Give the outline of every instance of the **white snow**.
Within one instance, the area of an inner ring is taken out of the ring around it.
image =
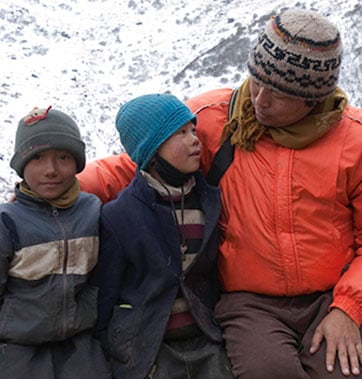
[[[277,0],[273,1],[217,0],[194,1],[188,0],[113,0],[2,0],[0,4],[0,138],[2,148],[0,152],[0,193],[3,200],[8,199],[17,177],[9,166],[18,120],[35,106],[44,107],[51,105],[68,113],[77,120],[87,145],[87,159],[91,160],[117,152],[122,149],[114,127],[114,119],[120,103],[142,94],[156,92],[170,92],[183,99],[213,88],[238,86],[246,75],[245,66],[247,55],[256,38],[271,14],[288,7],[298,7],[317,10],[329,17],[340,29],[345,47],[345,56],[339,85],[348,93],[352,105],[362,106],[362,37],[359,24],[362,17],[362,6],[358,0],[313,0],[295,1]]]

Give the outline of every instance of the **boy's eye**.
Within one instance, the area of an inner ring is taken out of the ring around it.
[[[67,160],[71,159],[71,156],[68,154],[62,154],[57,157],[61,160]]]
[[[39,160],[41,158],[40,154],[36,154],[30,159],[35,160]]]

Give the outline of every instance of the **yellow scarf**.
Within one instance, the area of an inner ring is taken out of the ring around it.
[[[253,151],[255,143],[259,140],[262,135],[269,134],[276,143],[291,149],[302,149],[325,134],[340,119],[348,101],[346,94],[339,87],[329,96],[314,107],[310,114],[293,124],[281,128],[266,127],[260,124],[256,119],[254,107],[251,102],[249,89],[250,77],[241,86],[238,93],[231,119],[225,124],[221,138],[221,145],[231,133],[231,145],[236,145],[246,151]]]
[[[48,200],[42,199],[46,201],[53,206],[57,208],[67,208],[71,206],[75,201],[80,191],[80,186],[77,178],[73,184],[67,191],[57,198],[52,200]],[[19,186],[19,190],[23,193],[34,198],[41,199],[34,191],[31,190],[25,181],[22,181]]]

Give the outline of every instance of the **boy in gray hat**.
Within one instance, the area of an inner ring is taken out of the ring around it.
[[[149,94],[134,99],[120,107],[116,120],[116,125],[123,146],[137,166],[137,176],[131,183],[116,199],[103,207],[101,215],[101,244],[98,268],[99,286],[99,312],[97,334],[110,358],[113,376],[118,379],[173,378],[208,379],[233,378],[224,349],[221,332],[214,318],[214,307],[219,296],[216,269],[218,238],[217,228],[220,206],[219,192],[217,188],[208,186],[198,169],[201,153],[201,145],[196,133],[196,118],[184,104],[174,96],[166,94]]]
[[[98,341],[92,337],[91,329],[95,326],[97,315],[96,309],[97,289],[88,283],[90,273],[97,262],[99,241],[98,232],[101,203],[96,196],[80,192],[79,185],[75,175],[85,167],[85,147],[76,124],[66,113],[50,108],[44,109],[35,108],[19,122],[16,134],[15,149],[10,165],[23,180],[15,188],[16,201],[0,205],[0,377],[12,379],[68,379],[72,378],[87,379],[111,378],[106,360]]]

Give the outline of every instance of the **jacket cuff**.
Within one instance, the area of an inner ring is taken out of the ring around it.
[[[329,312],[332,308],[337,308],[341,310],[345,313],[356,323],[358,327],[360,327],[362,323],[362,311],[361,304],[358,302],[348,297],[342,296],[335,296],[333,301],[329,308]]]

